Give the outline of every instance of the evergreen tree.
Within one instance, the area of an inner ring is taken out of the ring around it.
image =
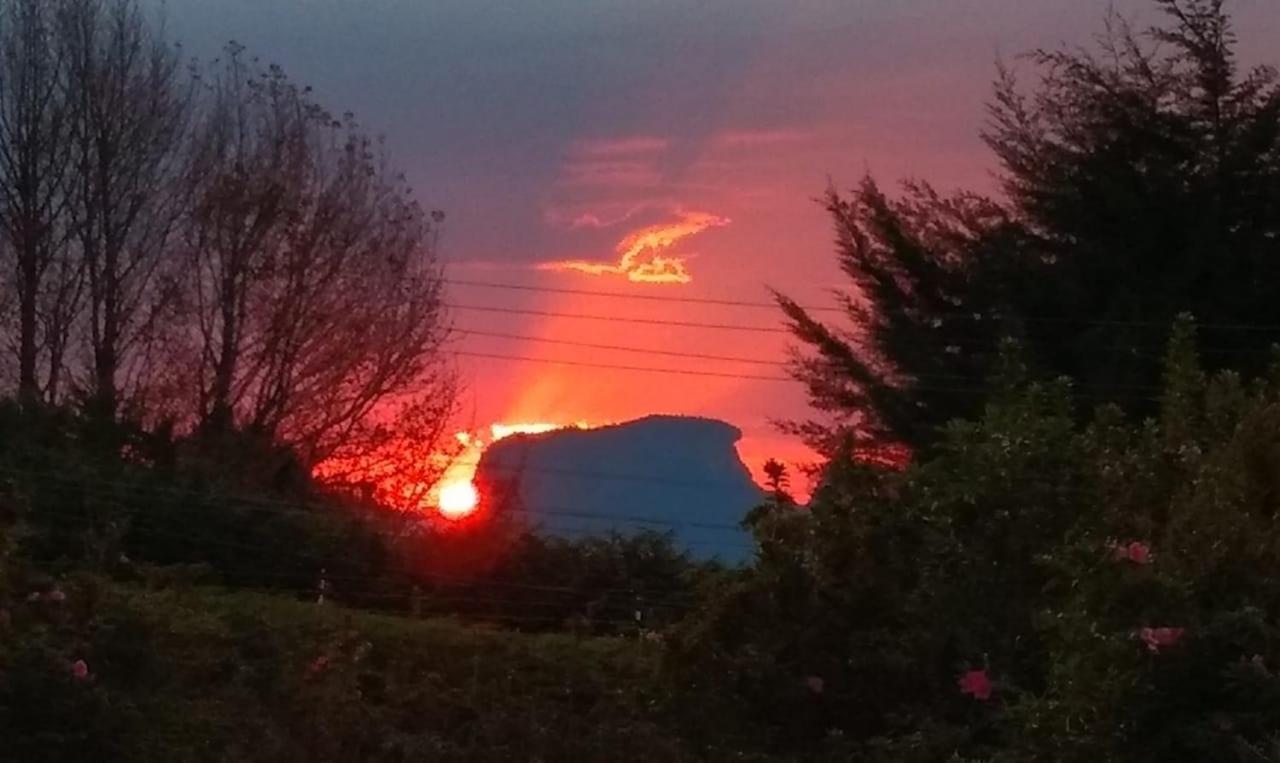
[[[1002,166],[1003,200],[966,193],[943,197],[924,183],[909,184],[900,198],[890,199],[868,178],[849,198],[831,191],[826,202],[836,223],[839,259],[854,287],[845,300],[852,331],[824,326],[786,297],[778,297],[799,339],[814,352],[797,360],[796,375],[808,384],[815,407],[835,415],[837,428],[813,422],[797,428],[830,453],[835,431],[853,430],[864,440],[925,445],[945,420],[979,411],[1000,335],[1021,337],[1034,371],[1074,378],[1080,396],[1150,412],[1159,375],[1162,336],[1175,316],[1188,311],[1200,321],[1199,343],[1210,367],[1257,371],[1267,362],[1267,348],[1277,337],[1274,305],[1280,292],[1280,86],[1269,66],[1241,72],[1224,0],[1156,0],[1169,22],[1142,35],[1112,18],[1096,51],[1039,51],[1031,55],[1041,77],[1033,93],[1022,92],[1011,70],[1000,67],[984,138]]]

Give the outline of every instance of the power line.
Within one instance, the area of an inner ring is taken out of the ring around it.
[[[664,374],[683,375],[747,380],[796,383],[795,379],[782,376],[770,376],[694,370],[597,363],[560,359],[540,358],[492,353],[482,353],[466,351],[455,351],[454,355],[477,358],[536,363],[567,366]]]
[[[677,327],[764,333],[784,334],[788,335],[792,333],[789,329],[774,327],[750,326],[661,319],[653,319],[615,316],[512,308],[491,306],[448,303],[444,307],[459,310],[573,319]]]
[[[467,351],[453,351],[458,356],[509,361],[639,372],[724,378],[754,381],[804,383],[797,378],[721,372],[597,363],[562,359],[542,358],[494,353],[483,353]],[[910,388],[919,391],[941,392],[984,396],[990,394],[990,388],[981,386],[969,387],[958,387],[917,384]],[[1077,394],[1079,398],[1104,400],[1121,399],[1140,401],[1157,401],[1157,396]],[[1158,387],[1138,385],[1132,385],[1133,389],[1157,391]]]
[[[603,350],[724,362],[750,364],[786,369],[793,368],[793,363],[737,356],[726,356],[695,352],[685,352],[647,348],[625,345],[586,342],[564,339],[459,328],[459,333],[465,336],[473,336]],[[980,374],[944,373],[940,374],[921,374],[911,377],[916,380],[953,380],[983,383],[989,378]],[[1074,389],[1125,389],[1156,392],[1161,391],[1162,387],[1150,385],[1126,385],[1072,384]],[[1119,345],[1110,349],[1123,349]]]
[[[164,537],[187,540],[194,543],[260,553],[266,553],[311,563],[321,566],[334,563],[333,558],[282,547],[217,539],[206,534],[202,537],[188,531],[168,529],[145,523],[138,523],[141,532]],[[581,589],[570,586],[470,579],[424,569],[410,569],[401,567],[387,566],[384,571],[405,576],[410,579],[425,579],[441,585],[463,587],[479,585],[523,591],[566,593],[580,593]],[[44,510],[42,514],[72,519],[93,519],[86,513]],[[597,593],[633,594],[632,588],[597,589]],[[334,575],[332,579],[357,579],[380,580],[376,577]],[[226,574],[235,574],[228,569]],[[149,520],[155,517],[142,517]]]
[[[780,308],[776,303],[733,299],[685,297],[669,295],[637,294],[583,289],[522,285],[450,278],[444,278],[443,282],[455,285],[504,290],[592,296],[647,301],[758,308],[776,310]],[[809,312],[844,312],[842,308],[832,307],[809,306],[802,308]]]
[[[643,348],[631,346],[593,343],[543,337],[466,329],[460,329],[459,333],[464,335],[494,338],[577,347],[653,355],[760,365],[784,368],[788,366],[786,362],[773,361],[761,359],[688,352]]]
[[[657,355],[771,366],[785,368],[792,367],[788,362],[738,356],[725,356],[696,352],[683,352],[624,345],[585,342],[565,339],[461,328],[456,333],[465,336],[474,336],[554,344],[593,349],[612,350],[652,355]],[[983,341],[948,338],[940,338],[934,342],[911,342],[903,344],[914,347],[943,349],[949,346],[979,346],[985,350],[990,350],[989,343]],[[1198,349],[1201,354],[1236,354],[1273,355],[1276,349],[1246,348],[1232,348],[1211,346]],[[931,374],[918,378],[972,380],[981,378],[971,374]],[[1122,343],[1106,345],[1098,344],[1089,345],[1093,350],[1130,350],[1135,348],[1131,344]],[[1144,353],[1140,357],[1158,359],[1165,355]],[[1142,389],[1156,389],[1145,385]]]
[[[522,285],[472,280],[444,278],[443,282],[457,285],[506,290],[579,295],[671,303],[703,304],[736,307],[781,309],[776,303],[736,299],[683,297],[670,295],[645,295],[583,289]],[[1121,319],[1086,318],[1065,316],[1009,315],[993,315],[976,312],[949,311],[930,314],[934,317],[977,322],[1009,319],[1034,323],[1089,325],[1107,327],[1140,326],[1170,328],[1172,321]],[[1268,324],[1197,322],[1195,327],[1210,330],[1253,332],[1280,332],[1280,324]],[[843,307],[797,305],[804,311],[810,313],[847,313]],[[773,330],[744,327],[724,327],[742,330]],[[580,317],[585,319],[590,316],[558,315],[554,317]],[[453,305],[457,309],[485,309]],[[714,326],[694,324],[709,328]],[[643,322],[638,319],[628,319]]]
[[[173,497],[195,497],[241,504],[260,511],[313,518],[324,512],[334,512],[337,506],[319,501],[288,501],[277,499],[238,497],[224,497],[200,491],[166,486],[147,486],[98,478],[76,481],[52,472],[0,468],[0,473],[22,476],[39,477],[48,480],[43,486],[66,490],[93,485],[153,495],[167,495]],[[672,527],[730,531],[737,533],[745,532],[741,526],[735,524],[676,520],[659,517],[634,515],[612,515],[549,504],[538,508],[502,507],[497,513],[512,513],[536,516],[559,517],[640,524],[647,524]],[[577,476],[600,476],[580,471]]]
[[[698,489],[722,487],[735,487],[740,483],[717,480],[686,480],[667,478],[660,475],[649,475],[631,472],[605,472],[545,466],[494,464],[486,464],[484,468],[496,471],[514,473],[530,472],[540,474],[548,474],[604,480],[640,482]],[[463,460],[459,459],[451,464],[478,468],[481,463],[477,460]]]

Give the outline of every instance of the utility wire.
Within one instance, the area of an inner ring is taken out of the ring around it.
[[[458,329],[460,335],[550,344],[564,346],[624,352],[647,355],[655,355],[722,362],[752,364],[787,369],[792,368],[794,364],[784,361],[777,361],[737,356],[725,356],[694,352],[683,352],[622,345],[585,342],[573,340],[467,329]],[[951,380],[982,383],[988,379],[980,374],[950,374],[921,374],[911,377],[917,380]],[[1072,383],[1073,389],[1126,389],[1139,391],[1160,392],[1164,388],[1153,385],[1105,385]],[[1124,349],[1118,346],[1110,349]]]
[[[670,295],[638,294],[570,288],[546,287],[450,278],[443,278],[444,284],[504,290],[564,294],[662,302],[758,308],[779,310],[778,303],[772,302],[739,300],[735,299],[686,297]],[[837,307],[810,306],[802,308],[809,312],[828,312],[843,313],[844,309]]]
[[[773,367],[786,368],[789,364],[785,362],[735,356],[728,356],[691,352],[685,352],[620,345],[594,343],[534,336],[468,329],[458,329],[459,333],[463,335],[550,344],[585,348],[694,359],[760,365]]]
[[[195,534],[185,530],[173,530],[144,522],[139,524],[141,533],[192,541],[196,545],[214,546],[270,555],[309,562],[320,568],[334,563],[334,558],[302,552],[285,547],[230,541]],[[402,575],[409,579],[421,579],[457,587],[476,586],[488,586],[522,591],[551,592],[571,594],[581,593],[582,589],[571,586],[468,579],[423,569],[412,569],[388,566],[383,572]],[[46,510],[44,514],[71,519],[94,519],[88,513],[50,511]],[[630,594],[635,592],[634,588],[595,589],[596,593]],[[670,600],[654,598],[677,606]],[[380,580],[372,576],[364,579]]]
[[[691,321],[625,317],[593,314],[573,313],[479,305],[448,303],[444,307],[459,310],[574,319],[678,327],[762,333],[784,334],[788,335],[792,333],[789,329],[778,327],[748,326],[737,324],[708,323]]]
[[[579,295],[673,303],[703,304],[738,307],[781,309],[776,303],[735,299],[683,297],[671,295],[629,294],[617,292],[523,285],[472,280],[444,278],[442,282],[456,285],[505,290]],[[1048,316],[990,315],[972,312],[950,311],[930,314],[937,317],[973,321],[1011,319],[1034,323],[1071,324],[1102,326],[1129,326],[1168,327],[1170,322],[1155,320],[1080,318],[1065,316]],[[1196,327],[1213,330],[1259,332],[1280,332],[1280,324],[1269,324],[1196,322]],[[799,305],[801,309],[807,312],[847,313],[843,307]]]
[[[92,486],[105,487],[154,495],[167,495],[171,497],[187,497],[243,504],[261,511],[270,511],[278,514],[314,517],[321,513],[334,511],[336,507],[330,503],[232,497],[224,497],[209,493],[173,487],[140,485],[97,478],[77,481],[49,472],[39,472],[0,468],[0,473],[16,476],[31,476],[47,480],[44,486],[69,489]],[[509,513],[658,525],[671,527],[744,532],[741,526],[728,523],[703,522],[634,515],[613,515],[553,505],[537,508],[507,507],[498,508],[498,513]]]
[[[453,351],[458,356],[496,360],[638,372],[736,379],[740,380],[799,383],[804,381],[790,377],[758,375],[735,373],[614,364],[596,363],[563,359],[542,358],[496,353],[486,353],[466,351]],[[990,394],[990,388],[982,386],[960,387],[919,384],[911,386],[913,390],[977,395],[982,396]],[[1079,398],[1106,400],[1124,399],[1135,401],[1158,401],[1160,397],[1152,395],[1101,395],[1077,394]],[[1156,392],[1159,387],[1140,385],[1134,385],[1128,388]]]
[[[454,351],[455,355],[468,357],[580,367],[639,372],[737,379],[746,380],[795,383],[795,379],[783,376],[770,376],[685,369],[680,369],[598,363],[560,359],[540,358],[493,353],[483,353],[467,351]]]
[[[587,320],[602,322],[741,332],[794,335],[790,328],[633,317],[523,309],[495,306],[451,303],[444,306],[457,310]],[[936,347],[940,352],[954,347],[978,346],[988,350],[985,340],[951,337],[937,340]],[[1262,325],[1230,324],[1197,324],[1198,328],[1247,331],[1280,331],[1280,326],[1272,327]],[[1235,348],[1215,346],[1203,349],[1206,354],[1270,354],[1269,350],[1254,348]],[[1093,345],[1094,349],[1113,350],[1126,350],[1135,349],[1129,344]],[[758,362],[754,359],[734,358],[734,362]],[[1127,325],[1123,322],[1105,322],[1100,325]],[[913,343],[921,347],[934,346],[926,343]],[[1158,322],[1147,322],[1151,325],[1165,325]],[[1161,355],[1143,355],[1147,357],[1164,357]],[[1166,343],[1160,342],[1158,346],[1162,349]],[[570,340],[556,340],[564,343]]]

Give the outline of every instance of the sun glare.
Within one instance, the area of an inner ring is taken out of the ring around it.
[[[464,481],[452,482],[441,487],[438,500],[439,512],[448,519],[460,519],[471,514],[476,510],[479,498],[477,489],[470,480]]]
[[[495,423],[489,426],[487,436],[472,432],[460,432],[454,435],[464,450],[448,468],[435,493],[433,503],[441,515],[450,520],[461,519],[474,513],[478,507],[479,497],[474,481],[478,464],[485,448],[494,442],[519,434],[538,434],[568,428],[587,429],[589,424],[585,420],[568,424],[544,422]]]
[[[359,488],[363,496],[365,489],[372,489],[371,498],[380,505],[403,511],[432,511],[449,520],[460,520],[474,514],[480,506],[480,495],[475,483],[476,471],[484,451],[492,443],[518,434],[536,434],[569,428],[588,429],[587,421],[566,424],[542,422],[494,423],[483,432],[456,432],[454,437],[458,446],[427,453],[417,444],[406,441],[392,443],[376,452],[322,462],[314,468],[317,479]]]

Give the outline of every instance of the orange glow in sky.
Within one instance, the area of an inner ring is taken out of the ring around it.
[[[471,515],[479,508],[481,497],[474,483],[475,472],[485,447],[494,442],[517,434],[537,434],[569,428],[587,429],[589,424],[585,420],[569,424],[558,424],[545,422],[496,423],[489,426],[489,438],[484,438],[468,432],[459,432],[455,437],[463,447],[463,451],[447,468],[434,495],[434,505],[444,518],[456,520]]]
[[[615,263],[600,262],[585,260],[566,260],[541,264],[540,269],[554,271],[573,271],[593,275],[622,275],[632,282],[643,283],[689,283],[692,279],[686,266],[687,257],[664,254],[685,239],[711,228],[725,226],[732,222],[727,218],[704,212],[681,211],[677,221],[657,224],[634,231],[621,240],[616,247],[620,259]]]

